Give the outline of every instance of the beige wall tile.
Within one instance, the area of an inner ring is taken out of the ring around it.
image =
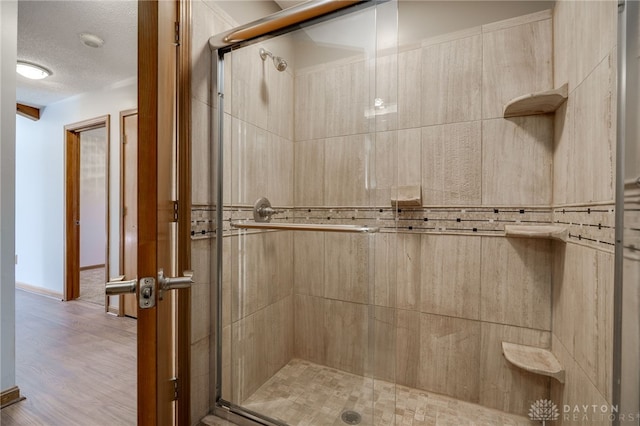
[[[293,256],[294,278],[294,293],[321,297],[324,295],[325,247],[325,233],[319,232],[293,232]]]
[[[265,309],[262,309],[232,324],[231,372],[233,397],[235,401],[242,402],[263,384],[269,377],[265,352],[269,343],[267,339],[268,326]]]
[[[483,321],[487,321],[542,330],[551,330],[551,242],[544,240],[482,237],[481,300],[480,316]]]
[[[326,300],[322,298],[296,294],[294,297],[294,351],[295,357],[303,359],[324,365],[326,361],[325,331],[324,329]]]
[[[369,358],[373,362],[373,367],[371,371],[367,371],[367,374],[379,379],[394,383],[396,380],[396,336],[397,332],[396,319],[396,309],[377,306],[373,308],[374,314],[373,329],[374,333],[372,346],[373,352]]]
[[[553,258],[552,309],[553,334],[566,348],[573,358],[574,348],[575,311],[579,308],[575,302],[578,296],[577,291],[581,288],[575,284],[581,281],[583,273],[590,273],[582,271],[583,265],[592,271],[591,265],[595,264],[595,260],[580,257],[579,246],[571,244],[553,244]]]
[[[615,73],[616,65],[614,56],[608,56],[574,92],[574,124],[573,135],[574,139],[572,157],[575,164],[575,176],[576,202],[607,201],[614,199],[615,161],[616,126],[615,103],[616,95],[615,82],[616,78]]]
[[[232,116],[263,129],[267,129],[269,94],[267,80],[267,67],[272,65],[261,60],[258,45],[232,51],[231,78],[231,112]]]
[[[409,234],[398,233],[397,238],[396,265],[397,263],[396,305],[395,306],[400,309],[419,310],[419,306],[421,298],[421,278],[425,271],[423,267],[424,261],[422,253],[422,245],[421,240],[422,236],[415,234],[407,233]]]
[[[565,367],[566,375],[565,384],[561,384],[556,381],[551,381],[551,400],[560,407],[569,406],[569,413],[563,413],[560,417],[558,424],[563,425],[585,424],[594,425],[609,425],[612,423],[598,411],[594,413],[592,409],[593,406],[599,407],[610,406],[577,363],[573,359],[567,350],[553,334],[552,339],[552,349],[561,364]],[[584,406],[588,406],[585,410]]]
[[[209,402],[209,338],[204,338],[191,346],[191,361],[190,365],[191,369],[190,376],[191,398],[190,403],[191,413],[191,417],[194,421],[202,418],[210,412]]]
[[[573,118],[575,98],[571,97],[555,112],[554,125],[554,141],[553,164],[553,204],[562,204],[576,202],[575,179],[576,171],[575,162],[573,156],[574,147],[573,130],[574,125]]]
[[[483,96],[482,118],[493,118],[502,117],[504,105],[514,98],[530,93],[553,89],[552,52],[552,25],[551,18],[496,31],[484,32],[482,43],[483,58],[482,62]]]
[[[374,237],[374,262],[372,266],[374,269],[374,273],[373,277],[374,281],[374,304],[377,306],[396,307],[397,280],[397,276],[400,271],[397,265],[397,258],[396,253],[397,247],[398,233],[377,233]]]
[[[551,203],[552,174],[553,118],[545,116],[534,116],[522,118],[486,120],[482,122],[482,205],[547,205]]]
[[[268,266],[265,258],[265,254],[262,248],[263,238],[262,234],[248,234],[231,239],[231,248],[229,261],[231,273],[230,279],[231,287],[231,321],[235,322],[252,314],[266,306],[269,300],[268,287],[264,285],[261,273]]]
[[[451,396],[468,401],[479,402],[480,339],[480,322],[427,314],[420,314],[420,361],[418,375],[418,387],[427,390]]]
[[[330,137],[361,134],[369,130],[367,121],[364,114],[366,109],[371,107],[370,103],[369,84],[370,79],[369,70],[364,61],[356,61],[327,68],[325,75],[325,100],[326,136]]]
[[[267,130],[270,132],[290,141],[292,141],[294,136],[294,89],[293,76],[289,70],[281,72],[276,69],[267,62],[266,83],[263,88],[268,97],[267,116]]]
[[[549,378],[527,372],[509,363],[502,354],[502,341],[543,348],[551,348],[551,336],[549,332],[482,322],[481,328],[482,332],[480,386],[480,404],[503,411],[526,416],[533,401],[549,398]]]
[[[293,252],[293,232],[271,232],[263,234],[264,241],[263,249],[265,253],[266,268],[261,271],[263,280],[262,285],[268,285],[269,303],[271,304],[293,294],[294,275]]]
[[[294,126],[295,142],[304,141],[314,139],[318,139],[326,137],[325,115],[325,105],[326,81],[323,69],[318,71],[296,75],[294,84],[295,86],[295,122]]]
[[[222,296],[223,300],[222,307],[222,315],[223,327],[230,325],[231,321],[232,299],[231,283],[232,271],[232,246],[236,248],[238,247],[231,243],[236,237],[228,237],[223,238],[222,281]],[[211,284],[215,287],[213,280]]]
[[[397,310],[396,353],[396,382],[401,385],[418,388],[418,374],[421,365],[420,350],[421,352],[420,318],[421,314],[417,311]]]
[[[422,269],[420,295],[420,311],[427,313],[445,315],[470,319],[480,319],[480,276],[481,238],[475,237],[437,235],[422,235],[421,259]]]
[[[423,126],[456,122],[478,120],[481,116],[482,52],[482,40],[480,35],[470,37],[434,45],[422,47],[422,73],[421,98],[422,122]]]
[[[211,280],[210,268],[213,257],[213,245],[216,241],[212,239],[191,240],[191,267],[194,273],[193,277],[194,281],[191,291],[191,344],[209,337],[211,333],[211,314],[216,307],[211,305],[212,301],[210,291],[216,285]]]
[[[213,189],[211,185],[212,179],[212,166],[211,168],[212,155],[209,128],[209,122],[212,111],[210,107],[198,100],[191,100],[192,122],[191,171],[192,180],[191,195],[193,204],[208,204],[213,202]]]
[[[325,267],[324,298],[361,303],[369,303],[369,276],[370,240],[374,236],[363,234],[327,233],[325,237]]]
[[[398,160],[398,131],[386,131],[384,132],[377,132],[375,135],[374,165],[375,177],[372,183],[373,204],[377,206],[388,206],[395,188],[398,184],[398,174],[400,166]]]
[[[422,175],[423,205],[466,205],[481,204],[481,176],[482,158],[481,121],[427,127],[422,129]]]
[[[575,7],[577,2],[566,0],[556,1],[553,10],[553,16],[552,20],[553,28],[553,57],[554,87],[559,87],[565,83],[570,83],[569,90],[572,91],[575,87],[575,79],[573,76],[575,72],[575,63],[574,35],[576,23],[575,20]]]
[[[265,314],[267,325],[267,333],[266,346],[263,348],[255,348],[258,350],[263,349],[266,356],[268,375],[272,376],[293,358],[294,332],[294,323],[293,296],[290,295],[268,306],[265,310]]]
[[[398,129],[398,87],[399,83],[398,76],[399,72],[398,65],[398,56],[396,52],[382,55],[380,54],[376,57],[375,82],[375,99],[380,99],[383,103],[384,109],[380,109],[376,111],[375,120],[375,131],[380,132]],[[371,111],[372,104],[369,102],[369,110]],[[393,107],[397,109],[393,112]]]
[[[614,304],[613,300],[614,286],[614,255],[610,253],[598,252],[597,255],[598,277],[597,311],[598,321],[597,325],[598,329],[597,342],[598,349],[597,356],[597,373],[595,383],[598,390],[608,401],[612,401],[612,385],[613,355],[614,351],[613,342],[614,324],[613,326],[614,312]]]
[[[569,87],[578,87],[593,70],[614,48],[617,42],[617,3],[613,1],[594,1],[592,2],[577,2],[574,6],[575,19],[573,48],[575,52],[575,71],[574,84]]]
[[[395,194],[395,189],[399,186],[421,185],[421,134],[420,129],[405,129],[400,131],[378,132],[375,136],[375,178],[372,184],[374,196],[373,203],[378,206],[389,206],[392,198]]]
[[[234,127],[232,125],[232,119],[229,114],[225,113],[224,117],[223,140],[223,204],[230,204],[232,199],[233,177],[233,157],[238,154],[234,152],[232,141],[232,135],[234,131]],[[218,156],[217,152],[214,152],[212,165],[218,165]],[[217,176],[214,179],[214,188],[212,188],[212,193],[214,197],[217,190]],[[211,173],[214,174],[215,169],[213,166]],[[203,179],[198,175],[197,180]],[[193,175],[196,181],[195,175]]]
[[[310,140],[312,141],[298,142],[294,143],[294,202],[295,206],[321,206],[324,202],[324,140]]]
[[[232,142],[234,149],[232,153],[232,202],[253,205],[258,198],[266,196],[274,206],[285,206],[293,204],[293,143],[287,140],[240,120],[233,119],[232,124],[233,129]]]
[[[421,89],[422,85],[421,77],[422,69],[421,49],[415,49],[409,51],[398,53],[398,80],[397,84],[398,98],[398,128],[402,129],[420,127],[421,123],[422,115]]]
[[[326,300],[324,310],[324,329],[326,358],[325,365],[360,375],[365,374],[369,359],[369,340],[368,336],[369,324],[369,306],[361,304],[331,300]]]
[[[551,9],[544,10],[510,18],[499,21],[486,24],[481,26],[482,32],[489,32],[507,29],[509,28],[521,26],[527,24],[550,19],[552,17],[552,13]]]
[[[554,333],[559,341],[572,357],[583,372],[605,398],[611,398],[611,383],[613,343],[613,298],[613,255],[575,244],[567,244],[565,255],[559,259],[554,277],[553,321]]]
[[[332,206],[362,206],[369,205],[369,185],[367,181],[368,171],[374,159],[372,142],[369,135],[356,135],[354,136],[333,138],[325,140],[325,156],[324,183],[325,205]]]
[[[218,14],[202,1],[194,1],[192,3],[191,64],[191,85],[192,97],[202,102],[211,105],[216,99],[210,96],[211,80],[211,52],[208,42],[209,38],[213,35],[227,30],[233,27],[223,19]]]
[[[234,399],[234,394],[232,390],[232,376],[233,374],[232,369],[231,350],[232,326],[228,325],[223,328],[222,335],[222,397],[227,400],[236,403],[240,403],[240,401]]]

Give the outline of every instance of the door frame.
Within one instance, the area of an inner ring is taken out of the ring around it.
[[[157,234],[159,225],[169,214],[174,215],[174,206],[158,206],[158,159],[168,153],[159,150],[159,139],[167,139],[167,123],[175,123],[173,136],[176,140],[175,155],[177,166],[178,233],[177,244],[177,271],[189,269],[190,231],[190,212],[191,192],[190,183],[190,119],[191,101],[190,78],[190,30],[191,8],[189,0],[138,0],[138,265],[138,278],[158,276],[157,258],[160,241]],[[171,309],[167,310],[160,301],[155,308],[139,309],[137,322],[138,338],[138,426],[159,426],[173,424],[190,424],[190,356],[191,342],[190,319],[190,289],[166,292],[165,299],[173,300]],[[173,396],[174,386],[168,386],[163,371],[166,367],[168,346],[172,344],[176,351],[169,355],[177,376],[177,400],[172,409],[167,409],[167,389]],[[166,341],[167,325],[174,328],[176,335],[173,343]],[[169,76],[168,62],[175,64],[174,82]]]
[[[125,201],[125,193],[126,189],[125,180],[126,172],[124,143],[128,143],[125,132],[125,118],[138,114],[138,108],[134,108],[120,111],[119,118],[120,140],[120,186],[119,213],[120,217],[119,238],[119,275],[124,275],[125,255],[124,251],[125,239],[124,215]],[[125,294],[118,296],[118,305],[117,309],[112,307],[110,311],[118,316],[125,316],[124,308],[125,298]],[[125,277],[125,279],[131,279],[135,277]]]
[[[110,217],[109,213],[110,201],[109,189],[110,189],[109,175],[110,159],[110,114],[101,116],[64,126],[65,154],[65,256],[64,292],[63,300],[67,301],[75,299],[80,295],[80,169],[80,133],[86,131],[104,127],[106,132],[105,187],[106,195],[105,230],[106,236],[105,259],[105,282],[108,277],[109,265],[110,235]],[[105,293],[105,312],[108,308],[107,297]]]

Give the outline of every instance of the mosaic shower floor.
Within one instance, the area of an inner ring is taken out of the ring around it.
[[[506,413],[440,395],[351,374],[302,360],[294,359],[285,366],[244,402],[245,407],[291,425],[329,426],[350,424],[343,421],[340,416],[347,410],[355,411],[361,415],[360,425],[430,426],[435,425],[459,426],[466,425],[488,426],[505,425],[529,425],[538,424],[524,417]]]

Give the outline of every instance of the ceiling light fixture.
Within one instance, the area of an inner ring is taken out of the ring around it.
[[[16,68],[17,73],[27,78],[36,80],[43,79],[53,74],[48,70],[38,65],[22,61],[18,61]]]
[[[104,44],[105,43],[103,39],[98,36],[94,34],[88,33],[80,33],[79,37],[84,45],[89,47],[96,48],[101,48]]]

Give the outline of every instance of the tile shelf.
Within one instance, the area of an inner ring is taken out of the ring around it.
[[[550,225],[505,225],[505,237],[522,238],[538,238],[560,240],[558,241],[566,242],[568,235],[567,227]]]
[[[559,88],[551,90],[527,94],[513,99],[504,106],[503,114],[504,118],[516,117],[551,113],[556,111],[567,99],[568,95],[568,84],[566,83]]]
[[[561,383],[565,383],[565,370],[552,352],[546,349],[506,342],[502,342],[502,347],[503,353],[508,362],[531,373],[543,375],[556,379]]]

